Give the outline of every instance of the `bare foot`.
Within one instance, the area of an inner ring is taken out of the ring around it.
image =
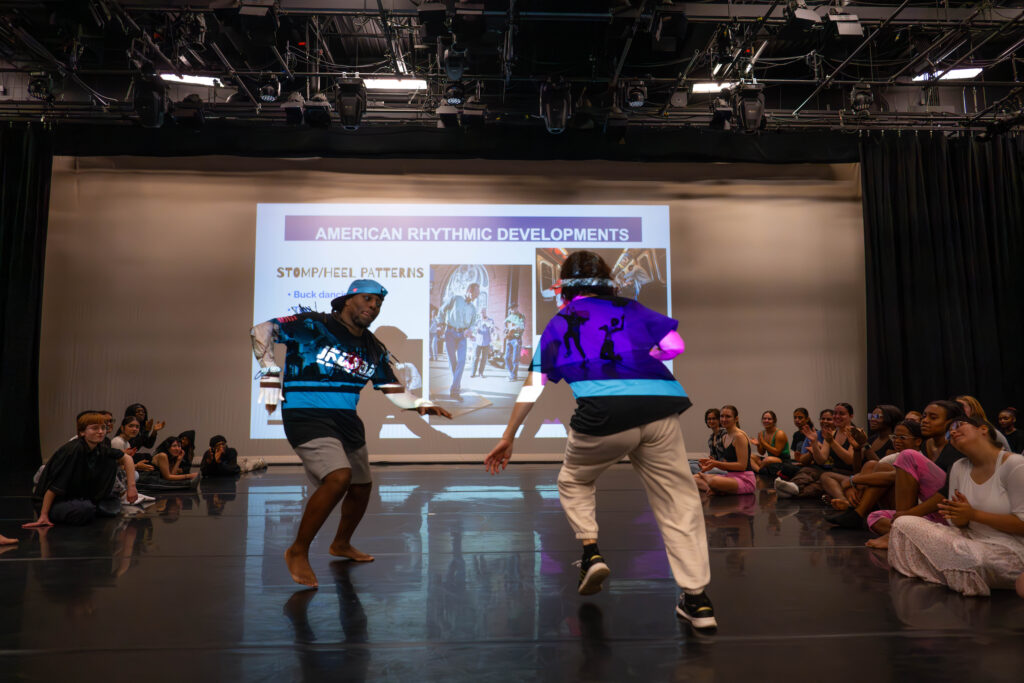
[[[889,535],[885,533],[885,535],[875,538],[869,540],[864,544],[868,547],[880,549],[887,549],[889,545]]]
[[[0,546],[5,545],[10,545],[17,544],[20,540],[10,538],[0,535]]]
[[[344,545],[334,541],[329,548],[329,553],[334,556],[346,558],[356,562],[370,562],[374,561],[374,557],[359,550],[350,544]]]
[[[290,574],[292,578],[296,583],[314,588],[319,587],[315,574],[312,569],[308,559],[308,552],[297,551],[290,547],[286,552],[284,557]]]

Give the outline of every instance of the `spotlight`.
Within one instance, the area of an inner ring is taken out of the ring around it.
[[[712,117],[709,128],[723,130],[731,130],[731,121],[733,114],[733,109],[729,101],[723,97],[713,97],[710,103],[710,109],[712,113]]]
[[[732,103],[735,116],[739,123],[747,133],[753,133],[763,128],[765,123],[764,113],[765,101],[762,84],[755,84],[743,83],[732,90]]]
[[[455,82],[461,80],[465,69],[467,58],[467,49],[458,43],[454,43],[445,50],[443,59],[445,71],[448,81]]]
[[[806,0],[791,0],[788,4],[786,12],[789,18],[789,23],[801,29],[807,29],[820,28],[822,20],[820,16],[815,12],[807,7]]]
[[[357,130],[366,109],[366,86],[361,78],[344,77],[338,80],[338,93],[335,102],[343,128],[350,131]]]
[[[48,74],[44,72],[35,72],[30,74],[30,78],[28,86],[28,92],[29,96],[35,99],[46,101],[51,101],[54,99],[53,92],[53,85],[52,80]]]
[[[560,78],[546,81],[540,85],[540,115],[543,119],[548,132],[554,134],[561,134],[567,126],[571,113],[572,106],[570,85]]]
[[[862,83],[857,83],[852,88],[850,97],[851,109],[856,113],[864,116],[868,116],[870,110],[874,104],[874,95],[869,85]]]
[[[261,84],[258,92],[258,96],[261,101],[267,103],[271,103],[276,101],[280,95],[281,91],[280,82],[276,76],[269,76],[261,80]]]
[[[448,85],[445,90],[444,97],[445,101],[450,105],[457,106],[462,105],[465,99],[464,91],[465,93],[464,85],[460,82],[453,82]]]
[[[305,102],[304,111],[304,120],[309,126],[319,128],[328,128],[331,124],[331,106],[326,96],[322,93],[318,92],[310,99]]]
[[[162,80],[154,76],[144,76],[135,81],[133,87],[133,105],[141,126],[148,128],[158,128],[163,125],[165,113],[169,110],[165,87]]]
[[[645,105],[647,98],[647,88],[643,81],[634,81],[636,82],[627,83],[624,92],[624,104],[630,108],[640,108]]]
[[[287,99],[281,106],[285,113],[286,124],[294,125],[300,125],[303,121],[304,97],[297,91],[290,93]]]
[[[858,17],[852,14],[830,12],[825,18],[827,19],[827,30],[832,34],[841,38],[858,38],[863,37],[864,33]]]
[[[172,115],[173,120],[180,125],[199,130],[205,123],[205,113],[203,107],[203,100],[198,94],[194,93],[188,95],[180,102],[173,106]]]

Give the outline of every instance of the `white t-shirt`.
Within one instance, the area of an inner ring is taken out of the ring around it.
[[[989,479],[980,485],[969,476],[973,468],[969,459],[965,457],[953,464],[949,476],[949,491],[951,497],[957,490],[965,496],[973,508],[993,514],[1013,514],[1024,521],[1024,456],[1003,451],[999,456],[995,471]],[[1006,546],[1024,558],[1024,535],[1010,534],[976,522],[971,522],[968,527],[970,538],[993,542]]]
[[[120,436],[115,436],[111,441],[111,447],[118,450],[124,451],[130,448],[130,445],[127,440]]]

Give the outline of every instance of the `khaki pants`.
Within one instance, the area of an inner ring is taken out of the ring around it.
[[[700,592],[710,581],[707,540],[699,492],[689,470],[684,443],[677,415],[608,436],[590,436],[570,430],[563,466],[557,479],[561,503],[577,539],[598,538],[598,526],[596,518],[596,479],[610,466],[628,454],[633,468],[641,478],[653,513],[661,531],[673,576],[678,586],[688,592]]]

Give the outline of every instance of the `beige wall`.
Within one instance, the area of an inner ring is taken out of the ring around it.
[[[202,445],[213,432],[225,433],[242,454],[274,456],[291,453],[285,441],[248,441],[250,361],[247,335],[251,322],[256,203],[262,202],[352,202],[668,204],[671,216],[674,313],[688,349],[675,363],[675,372],[696,405],[681,418],[690,452],[704,449],[703,409],[733,402],[749,432],[757,427],[761,410],[774,409],[789,432],[791,410],[801,404],[813,411],[840,400],[853,403],[862,422],[866,399],[864,256],[857,166],[746,166],[723,164],[677,164],[391,160],[287,160],[214,157],[177,159],[125,158],[57,158],[54,164],[44,295],[40,375],[41,443],[45,457],[72,434],[74,415],[84,408],[111,408],[118,416],[130,402],[144,402],[153,416],[168,421],[167,434],[195,428]],[[481,459],[485,444],[467,441],[450,444],[425,460]],[[547,393],[537,410],[568,416],[567,391]],[[380,444],[376,453],[392,460],[417,449],[413,440]],[[390,405],[365,393],[364,421]],[[561,442],[544,440],[538,450],[555,452]]]

